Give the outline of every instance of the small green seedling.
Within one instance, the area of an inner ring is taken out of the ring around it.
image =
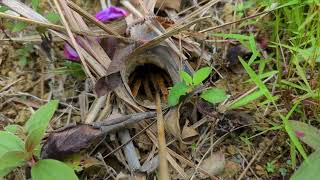
[[[74,172],[72,168],[62,162],[56,160],[50,159],[40,159],[40,143],[45,133],[47,127],[58,105],[58,101],[53,100],[38,109],[30,118],[27,122],[24,127],[17,125],[9,125],[5,127],[4,131],[0,131],[0,179],[5,176],[13,170],[18,167],[27,166],[31,167],[31,175],[33,180],[54,180],[67,179],[74,180],[78,179]]]
[[[183,80],[183,82],[176,83],[170,90],[169,92],[168,101],[169,106],[174,106],[178,104],[179,102],[180,97],[187,94],[191,92],[199,86],[204,80],[208,78],[212,71],[213,70],[209,67],[205,67],[200,69],[194,73],[193,77],[188,74],[187,72],[182,71],[181,70],[180,75]],[[223,89],[215,88],[211,88],[201,93],[200,97],[205,100],[213,104],[215,104],[223,101],[228,97]]]
[[[22,47],[24,48],[21,48],[16,51],[17,53],[18,59],[19,57],[19,62],[21,66],[21,67],[25,67],[28,63],[28,61],[30,54],[34,51],[33,46],[32,44],[26,44]]]
[[[274,162],[267,162],[266,167],[267,172],[270,173],[274,173],[276,168],[275,167]]]

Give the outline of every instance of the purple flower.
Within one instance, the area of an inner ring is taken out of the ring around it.
[[[120,18],[128,15],[128,14],[124,9],[117,7],[111,6],[99,12],[95,15],[96,19],[102,22],[106,22]]]
[[[79,57],[76,51],[67,43],[65,43],[64,48],[64,56],[68,59],[74,61],[79,61]]]
[[[110,7],[99,12],[95,15],[96,19],[102,22],[112,21],[121,17],[127,16],[129,14],[123,9],[118,7],[110,6]],[[65,43],[64,48],[64,56],[68,59],[74,61],[79,61],[80,59],[76,51],[67,43]],[[100,40],[101,39],[98,39],[98,43]]]

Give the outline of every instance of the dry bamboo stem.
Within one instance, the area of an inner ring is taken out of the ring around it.
[[[163,180],[169,180],[168,165],[168,164],[166,156],[167,153],[166,148],[165,134],[164,127],[164,123],[162,111],[161,107],[161,103],[160,96],[159,92],[156,92],[156,98],[157,116],[157,123],[158,131],[159,157],[159,163],[160,161],[159,169],[160,179]]]

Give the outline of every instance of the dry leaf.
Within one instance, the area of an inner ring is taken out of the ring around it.
[[[121,82],[121,77],[119,72],[117,72],[103,77],[99,79],[95,85],[95,91],[98,97],[100,97],[114,90],[118,87]]]
[[[225,168],[223,174],[221,176],[226,178],[224,179],[232,179],[232,176],[233,178],[235,174],[236,175],[241,169],[241,165],[235,162],[231,161],[226,161],[225,166]]]
[[[179,109],[181,107],[173,107],[175,108],[171,108],[169,111],[165,116],[165,126],[167,131],[172,134],[172,135],[180,140],[182,140],[181,135],[181,133],[179,121],[180,116]]]
[[[184,143],[188,144],[192,144],[192,143],[194,139],[195,138],[199,135],[197,131],[192,127],[188,126],[188,125],[187,121],[183,128],[181,136],[182,136],[182,139]]]
[[[89,147],[102,135],[100,130],[92,128],[90,125],[78,125],[71,127],[61,131],[52,133],[49,136],[46,142],[43,146],[41,150],[41,157],[44,158],[49,158],[60,159],[67,155],[69,155],[73,153],[81,151],[81,150]]]
[[[173,9],[179,11],[181,3],[181,0],[157,0],[156,4],[156,8],[159,8],[163,10],[164,9]],[[139,0],[130,0],[131,3],[137,7],[141,6],[140,5]]]
[[[180,10],[181,0],[157,0],[156,7],[157,8],[159,8],[163,10],[164,9],[173,9],[178,11]]]
[[[216,152],[209,157],[204,160],[200,167],[206,171],[212,176],[215,176],[223,172],[225,167],[225,158],[224,153],[220,152]]]
[[[159,164],[159,155],[154,156],[151,160],[150,160],[144,163],[140,169],[141,172],[147,172],[145,173],[149,174],[153,172],[158,168]]]

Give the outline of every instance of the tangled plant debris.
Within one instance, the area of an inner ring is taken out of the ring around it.
[[[114,0],[110,1],[58,0],[49,1],[27,0],[0,0],[0,179],[198,179],[318,179],[320,138],[319,123],[319,86],[320,32],[319,1],[287,0],[261,1],[245,0],[241,1],[201,0],[184,1],[178,0]]]

